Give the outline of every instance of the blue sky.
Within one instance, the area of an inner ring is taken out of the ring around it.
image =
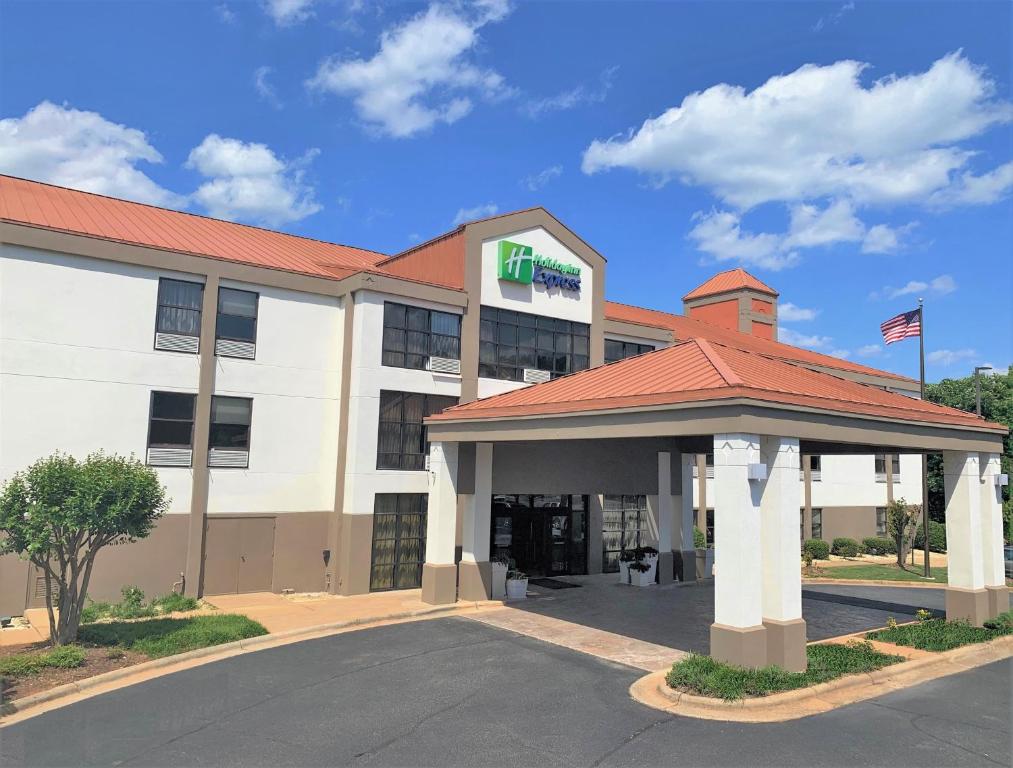
[[[917,341],[883,347],[878,323],[925,298],[929,380],[967,373],[976,363],[1007,367],[1012,351],[1013,147],[1011,92],[1011,4],[1003,2],[659,3],[372,3],[361,0],[265,0],[261,2],[6,2],[0,8],[0,171],[393,253],[441,232],[467,217],[543,204],[608,258],[608,298],[678,312],[682,294],[719,270],[742,265],[781,292],[783,340],[917,377]]]

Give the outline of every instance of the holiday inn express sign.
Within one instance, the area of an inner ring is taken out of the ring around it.
[[[548,289],[558,288],[579,293],[581,287],[580,268],[534,253],[534,247],[504,240],[498,243],[498,278],[502,280],[524,284],[544,284]]]

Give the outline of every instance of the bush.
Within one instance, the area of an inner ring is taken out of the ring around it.
[[[91,602],[82,611],[81,624],[93,623],[104,618],[126,619],[148,618],[168,613],[192,611],[199,609],[199,603],[195,598],[173,593],[154,598],[149,603],[145,603],[145,595],[137,586],[126,586],[121,589],[122,600],[118,603],[98,602]]]
[[[1013,610],[1001,614],[994,618],[984,622],[984,628],[999,632],[1003,634],[1013,634]]]
[[[833,540],[831,552],[840,557],[849,558],[853,558],[858,556],[860,552],[858,542],[853,539],[845,537],[838,537]]]
[[[100,646],[115,646],[143,653],[152,659],[267,634],[267,630],[257,622],[240,615],[225,614],[200,616],[185,618],[162,618],[131,622],[116,622],[93,624],[81,627],[80,638],[82,642]]]
[[[17,654],[0,658],[0,675],[12,677],[23,677],[37,674],[46,668],[75,668],[83,665],[86,657],[84,650],[76,646],[67,645],[58,647],[46,652]]]
[[[929,523],[929,546],[931,552],[946,553],[946,531],[945,524],[930,520]],[[914,548],[921,551],[924,547],[924,527],[919,523],[914,540]]]
[[[151,602],[152,607],[161,613],[184,612],[198,610],[199,604],[196,598],[182,595],[178,593],[170,593],[170,594],[155,598]]]
[[[929,651],[947,651],[967,644],[984,642],[1013,633],[1013,612],[1008,612],[987,623],[992,626],[980,627],[971,626],[967,621],[949,621],[942,619],[931,619],[912,624],[890,626],[886,629],[868,633],[866,637],[871,640],[878,640]]]
[[[706,548],[706,536],[698,527],[694,526],[693,533],[694,547],[698,549]]]
[[[803,547],[803,554],[809,553],[813,560],[825,560],[829,558],[830,552],[830,547],[826,542],[819,539],[809,539],[804,542]]]
[[[867,553],[871,555],[881,555],[896,554],[896,543],[887,537],[868,537],[863,539],[862,543]]]

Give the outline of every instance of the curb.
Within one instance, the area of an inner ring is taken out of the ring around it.
[[[672,690],[666,682],[667,669],[653,672],[635,681],[629,688],[630,697],[642,704],[671,714],[702,719],[736,722],[782,722],[821,713],[934,679],[951,675],[1013,656],[1013,636],[1006,636],[981,644],[974,644],[903,662],[870,672],[851,675],[806,688],[782,692],[768,696],[729,701]]]
[[[459,603],[368,618],[353,619],[259,636],[198,649],[141,663],[62,685],[0,705],[0,718],[29,710],[39,706],[83,693],[89,693],[95,689],[139,674],[179,666],[193,667],[186,662],[195,661],[206,663],[238,655],[337,633],[344,629],[408,620],[447,613],[462,612],[496,605],[498,601]],[[6,725],[0,721],[0,728]]]
[[[924,589],[946,589],[947,583],[932,583],[913,581],[897,581],[827,578],[802,578],[802,586],[835,585],[849,585],[874,587],[878,586],[889,587],[906,587]]]

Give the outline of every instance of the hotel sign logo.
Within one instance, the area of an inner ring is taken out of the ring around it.
[[[581,268],[554,260],[535,253],[531,246],[504,240],[498,243],[498,279],[527,285],[539,283],[551,288],[579,292],[581,285]]]

